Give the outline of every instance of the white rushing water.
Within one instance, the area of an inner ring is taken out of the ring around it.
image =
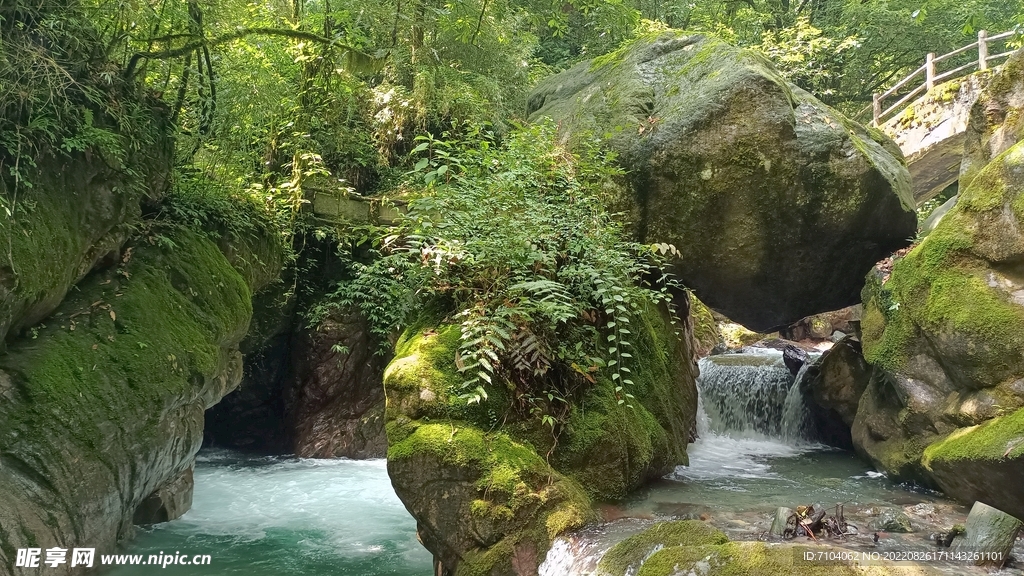
[[[712,523],[736,540],[757,540],[764,536],[776,507],[806,504],[837,506],[842,503],[851,521],[866,527],[875,510],[886,507],[922,505],[921,510],[931,510],[926,517],[914,516],[922,533],[890,538],[878,546],[891,550],[931,549],[935,546],[924,537],[931,530],[937,531],[965,519],[966,509],[932,494],[909,491],[876,472],[850,452],[832,449],[808,440],[808,415],[797,378],[783,365],[781,352],[767,351],[755,354],[731,354],[702,359],[700,365],[697,425],[698,439],[688,446],[689,466],[678,466],[672,475],[615,509],[614,521],[557,539],[540,571],[541,576],[583,576],[593,574],[602,555],[613,545],[658,521],[699,517]],[[863,541],[850,540],[848,546],[875,546],[866,530]],[[956,567],[950,574],[963,575],[962,567]]]
[[[193,508],[180,519],[141,532],[125,553],[146,555],[179,551],[188,554],[211,554],[212,564],[201,569],[171,566],[167,568],[125,567],[107,573],[118,576],[197,574],[212,576],[243,574],[247,576],[374,576],[378,575],[425,576],[431,573],[431,556],[417,541],[415,523],[393,491],[384,460],[357,461],[344,459],[322,460],[287,458],[252,458],[225,451],[201,452],[196,469]]]
[[[784,409],[791,391],[798,392],[793,388],[794,377],[784,364],[782,352],[772,350],[754,354],[727,354],[701,359],[699,363],[700,373],[698,384],[703,410],[707,417],[706,423],[710,431],[720,435],[727,434],[733,438],[747,438],[762,439],[770,437],[786,437],[788,431],[782,429]]]

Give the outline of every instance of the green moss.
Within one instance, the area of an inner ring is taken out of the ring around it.
[[[17,202],[8,206],[14,216],[0,218],[0,242],[4,247],[4,257],[0,262],[0,278],[9,277],[8,282],[0,283],[0,337],[6,336],[8,325],[16,331],[45,317],[62,299],[66,290],[80,278],[105,251],[116,249],[127,234],[127,226],[139,216],[138,195],[127,192],[108,191],[68,177],[62,180],[59,176],[45,175],[36,188],[19,190],[16,196],[4,188],[4,183],[0,178],[0,204],[7,205],[16,197]],[[59,165],[45,167],[59,173],[81,169],[86,175],[94,175],[94,170],[82,169],[77,164]],[[83,203],[91,201],[105,205],[93,213],[82,210]]]
[[[672,576],[678,574],[700,574],[704,576],[758,576],[777,575],[822,576],[850,576],[868,574],[878,575],[901,574],[899,570],[881,566],[870,566],[865,569],[849,565],[832,563],[815,564],[799,560],[805,552],[817,552],[823,549],[802,546],[774,545],[761,542],[730,542],[714,546],[680,546],[666,548],[654,554],[643,565],[636,576]]]
[[[218,367],[221,345],[239,339],[247,327],[251,310],[250,289],[213,243],[192,232],[178,230],[173,233],[174,250],[139,246],[122,276],[110,271],[91,277],[72,293],[38,336],[46,345],[33,347],[29,342],[12,349],[9,360],[17,363],[9,366],[32,384],[27,389],[36,401],[74,406],[87,391],[102,388],[112,369],[126,379],[132,392],[159,395],[169,389],[180,390],[190,387],[189,374],[213,374]]]
[[[970,351],[977,366],[1004,366],[1024,344],[1024,310],[987,285],[988,264],[979,252],[991,243],[986,237],[993,232],[986,229],[980,214],[1000,211],[1012,199],[1015,207],[1024,194],[1008,182],[1004,166],[1013,165],[1015,153],[1024,156],[1024,148],[1019,145],[1005,153],[979,174],[937,228],[904,258],[894,265],[889,282],[883,288],[875,278],[869,278],[865,290],[865,314],[862,324],[865,356],[870,363],[891,371],[899,370],[905,365],[920,329],[935,335],[963,335],[973,341]]]
[[[691,310],[690,314],[693,324],[693,334],[697,350],[698,356],[705,356],[722,341],[722,336],[719,331],[719,327],[710,309],[695,297],[691,293]]]
[[[1019,458],[1024,456],[1024,408],[1009,415],[995,418],[979,425],[960,429],[933,443],[925,449],[922,462],[929,470],[933,461],[977,461],[981,460],[996,461]]]
[[[641,533],[634,535],[616,544],[601,558],[598,568],[598,574],[605,576],[621,576],[630,572],[634,573],[651,554],[659,549],[677,546],[721,545],[729,541],[726,535],[719,530],[703,522],[695,520],[658,523]]]
[[[505,406],[509,402],[507,389],[490,387],[488,392],[491,397],[487,402],[470,405],[459,396],[463,392],[461,385],[467,378],[460,374],[455,363],[456,353],[459,348],[461,335],[460,326],[453,324],[438,324],[435,314],[428,313],[404,331],[396,344],[395,358],[385,370],[384,379],[385,394],[389,401],[389,442],[398,442],[403,438],[402,424],[422,418],[463,420],[484,428],[490,428],[496,421],[497,415],[494,406]],[[399,413],[407,415],[404,419],[396,417]],[[399,404],[392,402],[401,399]]]
[[[405,459],[420,458],[437,459],[448,469],[461,470],[455,475],[473,478],[478,497],[470,503],[469,509],[472,516],[490,525],[501,526],[502,540],[492,546],[470,550],[459,565],[458,575],[490,574],[494,565],[509,565],[513,554],[521,547],[542,555],[555,537],[564,532],[580,528],[595,519],[588,497],[578,485],[551,469],[531,446],[518,442],[501,432],[485,433],[467,422],[447,421],[443,423],[418,423],[403,440],[391,443],[388,452],[388,461],[394,463]]]
[[[449,390],[462,381],[455,367],[454,360],[460,341],[460,330],[457,325],[449,324],[435,329],[421,323],[404,331],[395,346],[395,361],[389,365],[385,374],[387,385],[398,393],[416,391],[426,388],[439,395],[447,395]]]
[[[625,41],[615,50],[596,57],[590,62],[589,71],[596,71],[604,68],[613,67],[623,61],[633,49],[640,45],[653,43],[658,37],[662,35],[663,31],[654,31],[642,34]]]
[[[1024,78],[1024,52],[1018,51],[1009,57],[1000,69],[998,74],[993,75],[992,81],[987,85],[987,91],[995,97],[1002,98],[1011,93],[1020,83],[1022,78]]]
[[[201,441],[202,412],[228,390],[231,375],[241,369],[232,350],[245,334],[251,313],[251,296],[248,286],[212,242],[194,232],[178,229],[166,232],[176,246],[171,249],[144,244],[133,246],[131,260],[119,268],[94,273],[78,284],[44,326],[38,326],[35,337],[18,339],[0,359],[0,380],[6,372],[13,386],[0,406],[0,427],[5,463],[20,463],[17,470],[39,486],[39,491],[15,490],[5,483],[19,475],[0,478],[0,490],[12,489],[11,498],[44,498],[38,505],[51,512],[63,531],[79,525],[98,532],[76,536],[113,540],[116,526],[105,532],[104,520],[133,512],[130,508],[163,480],[159,475],[187,462]],[[120,511],[97,518],[94,506],[120,507]]]
[[[688,463],[685,449],[696,414],[696,391],[690,369],[692,356],[674,333],[675,329],[656,308],[650,307],[640,314],[632,327],[635,333],[633,356],[635,360],[629,363],[631,383],[624,384],[624,391],[633,395],[634,399],[621,403],[615,391],[615,382],[605,375],[573,406],[567,426],[554,453],[553,463],[557,469],[577,480],[594,499],[618,501],[647,480],[667,474],[675,465]]]

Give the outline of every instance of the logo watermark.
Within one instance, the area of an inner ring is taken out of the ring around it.
[[[70,549],[55,547],[46,549],[38,548],[17,548],[15,566],[23,568],[55,568],[67,564],[71,567],[93,568],[97,561],[96,548],[76,548]],[[98,556],[98,565],[138,565],[159,566],[164,569],[170,566],[185,566],[208,565],[212,564],[212,556],[208,554],[184,554],[179,551],[169,554],[160,551],[160,553],[147,555],[140,554],[102,555]]]

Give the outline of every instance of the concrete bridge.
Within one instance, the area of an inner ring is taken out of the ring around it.
[[[918,204],[934,197],[958,180],[965,134],[971,108],[990,80],[994,67],[1015,51],[1005,47],[1005,42],[1015,35],[1012,31],[989,37],[985,31],[980,31],[976,42],[940,56],[928,54],[923,65],[884,93],[874,95],[873,104],[857,115],[858,119],[871,110],[873,125],[879,128],[898,144],[907,160],[912,179],[914,196]],[[989,54],[993,46],[1004,46],[1001,52]],[[944,65],[956,66],[944,72],[940,68]],[[888,99],[896,99],[895,103],[885,107]]]

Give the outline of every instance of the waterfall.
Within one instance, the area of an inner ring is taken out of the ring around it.
[[[811,422],[811,416],[804,393],[803,382],[814,360],[809,357],[807,362],[801,367],[787,393],[783,409],[781,425],[781,434],[783,439],[792,442],[798,442],[812,439],[813,429]]]
[[[700,376],[697,381],[699,396],[697,431],[702,436],[710,433],[738,438],[773,438],[793,442],[806,439],[808,431],[808,415],[799,385],[810,363],[808,361],[795,378],[785,366],[781,352],[767,350],[756,354],[727,354],[708,357],[700,360]]]

